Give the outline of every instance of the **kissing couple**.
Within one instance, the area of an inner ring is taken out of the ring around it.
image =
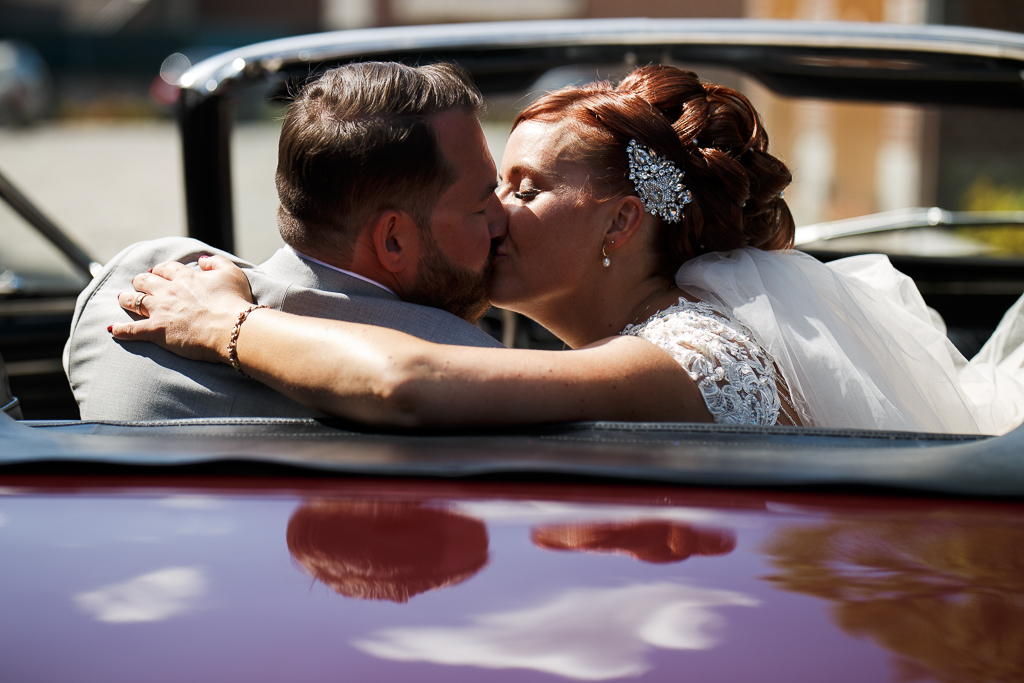
[[[131,279],[116,298],[132,319],[110,316],[107,340],[93,341],[92,359],[118,352],[142,397],[117,396],[118,405],[153,402],[152,394],[172,395],[175,407],[196,405],[180,382],[155,386],[146,379],[172,366],[177,374],[218,380],[189,380],[226,414],[332,414],[367,423],[404,426],[624,420],[806,426],[1000,434],[1024,422],[1024,375],[1011,351],[1023,304],[1015,305],[979,356],[969,362],[953,346],[914,285],[881,255],[858,256],[826,264],[793,249],[794,223],[783,196],[792,174],[772,153],[760,116],[743,94],[668,65],[637,68],[616,85],[600,82],[553,91],[536,100],[517,116],[497,175],[477,119],[483,100],[460,68],[442,64],[423,67],[368,63],[339,67],[305,86],[290,108],[282,132],[277,176],[284,255],[308,268],[332,269],[361,286],[325,308],[297,284],[275,294],[273,263],[241,268],[227,254],[174,256]],[[534,319],[567,343],[566,352],[501,349],[472,326],[490,302]],[[88,386],[97,373],[85,371],[76,386],[76,363],[91,362],[71,337],[67,367],[85,416],[90,397],[109,396]],[[101,290],[109,301],[120,275],[87,289],[78,305],[83,318]],[[107,274],[143,271],[137,260],[118,257]],[[266,406],[282,404],[280,396],[302,409],[271,413]],[[382,298],[391,306],[367,306],[366,298]]]

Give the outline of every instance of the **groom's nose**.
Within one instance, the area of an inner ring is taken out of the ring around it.
[[[488,203],[486,211],[488,222],[489,235],[492,240],[504,238],[508,231],[508,216],[501,201],[496,194],[492,194],[491,198]]]

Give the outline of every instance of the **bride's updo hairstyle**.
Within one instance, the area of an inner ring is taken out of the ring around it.
[[[589,193],[599,201],[637,194],[629,175],[627,146],[633,138],[676,164],[685,174],[683,181],[692,194],[682,222],[667,223],[659,218],[654,245],[659,257],[658,271],[672,276],[682,263],[703,253],[751,246],[766,250],[792,248],[795,223],[781,194],[791,181],[791,174],[783,162],[768,153],[769,139],[755,109],[744,95],[731,88],[701,82],[695,73],[668,66],[648,66],[634,70],[615,87],[608,80],[551,92],[534,101],[517,118],[512,129],[524,121],[567,122],[578,141],[573,154],[593,171]]]

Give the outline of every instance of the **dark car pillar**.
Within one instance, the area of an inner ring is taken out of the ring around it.
[[[227,98],[219,94],[203,95],[193,90],[184,89],[179,100],[179,125],[182,141],[188,235],[212,246],[230,252],[234,251],[230,166],[231,105]]]

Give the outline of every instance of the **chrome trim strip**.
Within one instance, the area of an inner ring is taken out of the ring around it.
[[[8,377],[16,377],[33,376],[55,374],[64,374],[62,359],[38,359],[36,360],[13,361],[5,363],[7,364]]]
[[[65,297],[52,299],[41,297],[37,298],[16,299],[10,300],[0,299],[0,316],[37,315],[74,313],[77,299],[73,297]]]
[[[17,397],[13,397],[13,399],[8,403],[0,408],[0,411],[7,413],[13,413],[20,405],[20,401]]]
[[[895,210],[851,218],[796,227],[795,246],[804,245],[820,240],[826,240],[863,234],[893,230],[944,225],[1024,225],[1024,211],[962,212],[953,212],[936,207],[918,207]]]
[[[203,97],[215,93],[223,83],[249,71],[277,71],[286,63],[310,63],[384,51],[485,48],[660,45],[728,45],[877,50],[952,54],[1024,61],[1024,36],[1015,33],[967,27],[844,22],[806,22],[771,20],[715,19],[708,20],[623,18],[549,21],[493,22],[346,30],[277,39],[232,50],[207,59],[193,66],[180,79],[181,86]]]

